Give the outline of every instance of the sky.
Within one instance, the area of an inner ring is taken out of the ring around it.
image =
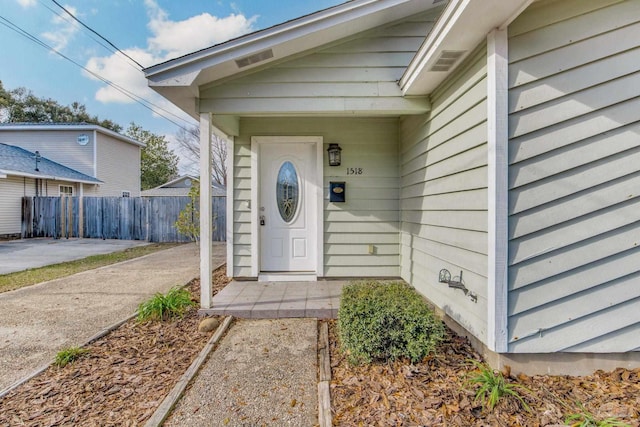
[[[107,43],[76,22],[52,0],[0,0],[0,79],[7,90],[23,87],[32,90],[37,97],[51,98],[66,106],[75,101],[85,104],[89,113],[119,123],[125,130],[132,121],[172,142],[179,127],[101,81],[98,77],[108,80],[163,109],[161,113],[182,126],[196,123],[146,86],[146,79],[137,65],[112,49]],[[64,8],[144,67],[150,66],[248,33],[262,29],[341,3],[346,0],[240,0],[230,1],[208,0],[55,0]],[[18,27],[75,62],[78,66],[7,27],[13,25]],[[187,170],[189,166],[182,162],[181,171]]]

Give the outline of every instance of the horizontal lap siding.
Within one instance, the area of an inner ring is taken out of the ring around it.
[[[404,99],[397,83],[437,18],[438,14],[432,11],[390,26],[378,28],[360,35],[353,39],[312,52],[305,53],[304,55],[216,86],[200,89],[201,105],[214,111],[223,111],[227,114],[240,114],[244,111],[259,112],[282,111],[288,110],[301,112],[324,111],[338,111],[416,108],[424,110],[424,102],[416,99]]]
[[[17,146],[31,152],[38,150],[43,157],[90,176],[95,176],[93,160],[94,148],[94,132],[89,130],[85,131],[69,130],[34,131],[30,130],[8,131],[4,130],[0,132],[0,143]],[[77,143],[79,135],[85,135],[89,138],[89,142],[83,146]]]
[[[135,145],[124,142],[107,135],[98,133],[97,156],[97,178],[103,181],[105,181],[98,186],[97,195],[104,197],[110,196],[115,197],[121,197],[123,191],[129,191],[131,197],[140,197],[140,170],[141,148]]]
[[[486,48],[480,48],[453,77],[442,85],[432,96],[432,112],[428,116],[405,117],[400,124],[401,248],[401,276],[479,339],[486,340],[487,286],[487,116]],[[479,297],[475,303],[462,292],[438,282],[438,274],[441,268],[447,268],[453,276],[458,276],[462,270],[465,285]]]
[[[640,251],[638,247],[640,232],[640,82],[640,1],[565,0],[540,2],[533,5],[509,27],[509,163],[509,332],[510,352],[580,351],[585,352],[622,352],[640,348],[640,286]]]
[[[17,234],[21,234],[22,206],[22,197],[35,195],[35,182],[33,179],[20,177],[9,176],[6,178],[0,178],[0,193],[3,197],[0,197],[0,236]]]
[[[322,136],[324,140],[323,156],[325,160],[323,189],[324,219],[324,274],[328,277],[399,277],[399,184],[398,171],[397,118],[243,118],[240,123],[241,135],[235,138],[234,174],[234,276],[249,276],[251,261],[251,212],[248,202],[251,197],[250,171],[251,163],[250,141],[252,136],[284,135],[305,135]],[[346,181],[346,203],[330,203],[328,189],[330,181]],[[342,149],[342,167],[331,167],[326,164],[326,149],[329,142],[338,142]],[[347,167],[362,167],[363,175],[347,175]],[[369,254],[369,245],[374,245],[374,254]]]

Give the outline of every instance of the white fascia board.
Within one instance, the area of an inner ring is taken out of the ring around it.
[[[6,178],[9,176],[14,176],[30,178],[70,182],[75,183],[79,183],[97,185],[103,182],[101,181],[95,181],[74,179],[66,177],[60,177],[53,175],[32,174],[20,171],[4,170],[0,170],[0,178]]]
[[[144,71],[151,87],[174,86],[188,87],[200,85],[232,75],[240,71],[235,64],[235,59],[242,58],[267,49],[274,49],[274,58],[243,68],[243,72],[250,69],[347,37],[380,25],[422,12],[437,6],[432,4],[426,5],[424,0],[355,0],[266,29],[160,64],[148,68]]]
[[[427,95],[437,88],[476,47],[485,41],[488,33],[497,28],[504,28],[518,16],[534,0],[450,0],[442,15],[425,41],[414,57],[401,79],[400,84],[403,95],[410,96]],[[466,51],[466,54],[460,57],[455,65],[447,72],[430,70],[444,50]]]
[[[121,134],[100,126],[91,124],[86,125],[82,124],[21,124],[19,125],[4,125],[0,126],[0,131],[6,130],[7,131],[87,131],[96,132],[111,136],[117,139],[137,146],[144,147],[147,145],[143,143]]]

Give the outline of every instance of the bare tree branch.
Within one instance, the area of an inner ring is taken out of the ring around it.
[[[200,134],[198,125],[187,128],[181,128],[176,134],[176,141],[184,157],[189,161],[195,165],[199,164],[200,154]],[[224,186],[227,184],[227,172],[226,168],[227,154],[227,145],[225,140],[212,133],[211,141],[212,161],[212,174],[214,182]]]

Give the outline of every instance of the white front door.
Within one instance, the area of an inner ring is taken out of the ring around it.
[[[267,273],[315,273],[317,269],[317,234],[316,165],[316,143],[296,143],[260,143],[259,212],[260,252],[260,271]]]

